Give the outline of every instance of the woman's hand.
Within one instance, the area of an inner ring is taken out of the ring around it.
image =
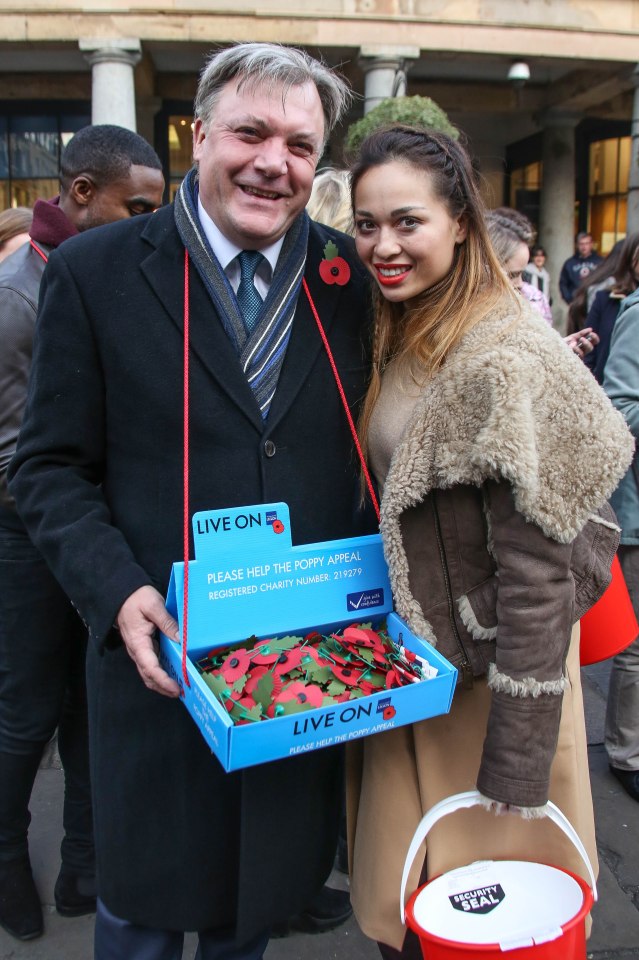
[[[568,345],[579,358],[583,359],[587,354],[591,352],[598,343],[600,339],[597,333],[590,327],[586,327],[564,338],[564,342]]]

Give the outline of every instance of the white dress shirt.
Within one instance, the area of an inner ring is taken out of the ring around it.
[[[240,281],[240,269],[237,257],[243,250],[227,239],[221,232],[204,208],[198,196],[198,213],[201,225],[212,249],[223,269],[233,289],[236,294]],[[266,298],[271,284],[273,275],[284,240],[283,237],[259,251],[265,259],[261,262],[255,273],[255,286],[262,299]]]

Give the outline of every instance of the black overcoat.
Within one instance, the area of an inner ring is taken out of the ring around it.
[[[169,206],[152,215],[95,229],[62,245],[51,257],[43,282],[29,399],[18,452],[11,468],[13,493],[32,536],[91,631],[88,671],[99,893],[112,913],[143,925],[171,929],[201,929],[231,925],[241,939],[306,906],[331,869],[339,816],[340,767],[338,751],[330,749],[229,774],[223,772],[181,702],[147,691],[112,626],[121,603],[140,585],[152,583],[164,596],[172,564],[182,556],[184,250]],[[355,518],[357,464],[349,429],[324,348],[305,296],[301,292],[279,384],[266,425],[196,269],[190,267],[191,382],[191,511],[283,500],[289,504],[294,543],[313,542],[366,532]],[[348,237],[312,223],[305,275],[331,344],[350,405],[355,413],[366,388],[368,323],[366,280]],[[325,284],[318,269],[327,240],[333,239],[351,268],[347,285]]]

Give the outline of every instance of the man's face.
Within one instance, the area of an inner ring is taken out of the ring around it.
[[[226,238],[243,249],[261,249],[282,237],[306,205],[310,195],[315,171],[322,149],[324,134],[324,115],[316,86],[311,82],[284,90],[282,86],[271,87],[247,85],[238,91],[238,80],[233,80],[224,87],[214,108],[209,127],[205,129],[200,118],[195,122],[193,156],[199,167],[201,200],[205,210]]]
[[[579,254],[583,259],[591,255],[593,247],[593,241],[591,235],[586,236],[578,239],[577,244]]]
[[[127,178],[94,188],[81,221],[76,224],[81,231],[119,220],[151,212],[161,205],[164,186],[164,179],[161,170],[139,165],[131,165]]]

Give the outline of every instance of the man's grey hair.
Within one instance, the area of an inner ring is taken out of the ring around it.
[[[325,64],[299,49],[272,43],[257,43],[240,43],[213,53],[203,70],[200,78],[194,104],[195,117],[200,119],[206,130],[210,124],[216,103],[222,90],[229,81],[239,78],[238,90],[247,85],[254,87],[265,85],[267,87],[282,86],[284,98],[290,87],[311,83],[315,85],[322,105],[325,122],[325,141],[351,103],[352,93],[346,81]]]

